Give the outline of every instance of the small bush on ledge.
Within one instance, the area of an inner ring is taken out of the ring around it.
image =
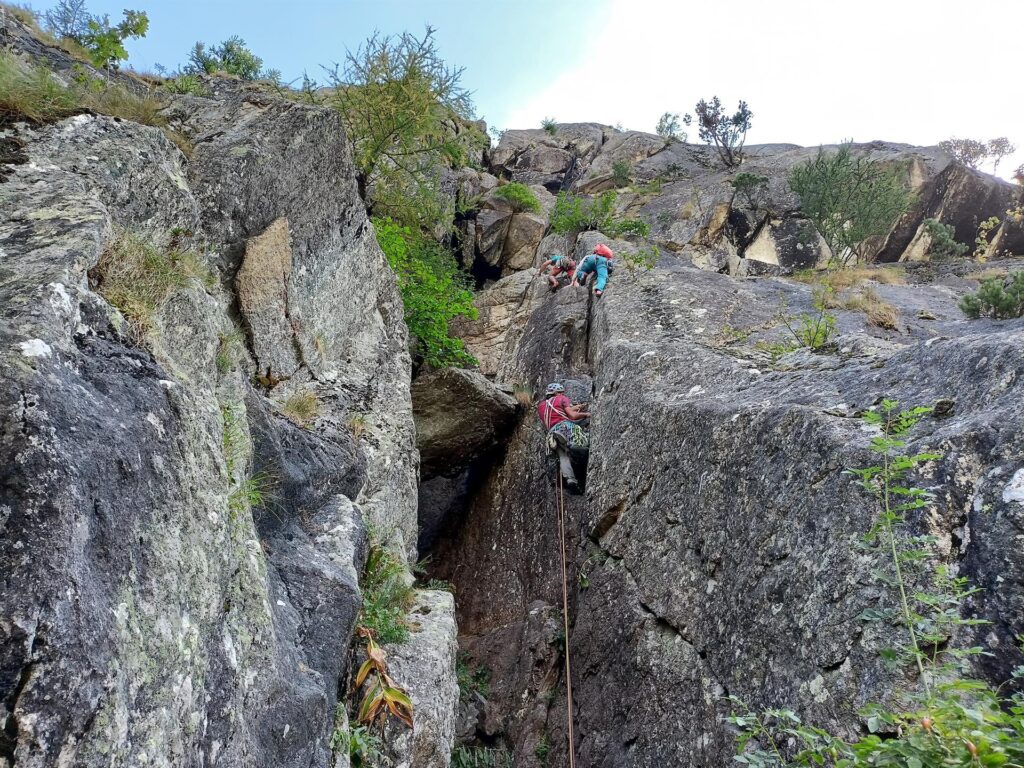
[[[964,295],[959,305],[964,314],[973,319],[984,317],[996,319],[1010,319],[1024,317],[1024,271],[1018,271],[1003,279],[996,277],[984,280],[976,293]]]
[[[527,185],[517,182],[512,182],[496,189],[494,194],[510,203],[515,212],[531,212],[536,213],[541,210],[540,204],[532,190]]]

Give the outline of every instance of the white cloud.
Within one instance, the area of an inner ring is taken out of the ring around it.
[[[1024,3],[998,0],[864,0],[854,5],[805,0],[739,0],[727,4],[634,0],[610,0],[603,31],[581,42],[589,52],[584,64],[558,74],[550,83],[496,121],[502,127],[535,127],[544,116],[555,116],[560,122],[593,121],[651,132],[662,111],[689,112],[698,99],[718,94],[730,109],[740,97],[748,101],[755,115],[749,142],[833,143],[846,138],[932,144],[951,136],[985,139],[1005,135],[1023,148],[999,168],[1005,176],[1024,160],[1024,104],[1015,72],[1019,70],[1018,32],[1024,27]]]

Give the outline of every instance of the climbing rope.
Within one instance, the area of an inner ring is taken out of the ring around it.
[[[564,497],[561,471],[558,471],[558,518],[560,542],[562,577],[564,656],[567,693],[568,753],[570,768],[574,768],[574,742],[573,715],[574,711],[569,647],[568,590]]]

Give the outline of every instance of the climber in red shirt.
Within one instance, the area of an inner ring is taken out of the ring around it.
[[[546,389],[545,398],[537,406],[538,414],[548,434],[548,447],[558,453],[561,473],[570,492],[579,492],[579,486],[572,467],[569,449],[584,450],[589,448],[589,438],[583,428],[574,422],[590,416],[583,405],[574,405],[564,393],[564,386],[558,383],[552,383]]]

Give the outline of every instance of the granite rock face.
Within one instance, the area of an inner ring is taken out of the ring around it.
[[[196,146],[187,159],[160,129],[87,114],[44,126],[13,126],[28,162],[5,167],[0,197],[0,240],[5,278],[0,289],[0,573],[0,765],[329,766],[337,698],[347,676],[350,642],[361,603],[358,585],[370,523],[391,537],[384,543],[405,554],[415,554],[417,457],[409,389],[410,365],[400,297],[358,195],[341,121],[336,115],[216,81],[213,98],[180,97],[168,109],[169,118]],[[94,267],[125,230],[162,248],[193,248],[214,279],[177,285],[140,330],[105,300]],[[443,731],[455,716],[440,698],[420,727],[438,730],[431,765],[451,746]],[[285,418],[280,406],[296,394],[312,397],[316,412],[305,430]],[[454,662],[446,639],[437,652],[435,678],[453,686]],[[238,305],[218,283],[238,289]]]
[[[912,432],[908,450],[941,452],[912,481],[937,493],[932,503],[908,519],[907,531],[934,536],[932,565],[947,565],[983,589],[963,610],[992,622],[986,627],[958,631],[949,642],[989,649],[974,671],[998,685],[1022,659],[1013,639],[1020,632],[1024,569],[1018,550],[1024,469],[1024,321],[967,321],[957,307],[958,297],[978,284],[958,271],[910,268],[896,285],[865,278],[839,296],[872,295],[896,311],[895,329],[880,326],[855,302],[838,306],[836,342],[823,352],[768,353],[787,338],[777,314],[810,311],[813,286],[780,278],[742,279],[692,267],[684,254],[664,253],[653,271],[623,268],[621,260],[600,301],[581,288],[552,293],[525,282],[506,305],[493,301],[512,285],[512,275],[480,294],[480,306],[506,307],[491,325],[486,314],[466,331],[467,344],[482,350],[498,379],[541,386],[549,379],[570,381],[574,400],[593,400],[586,496],[565,498],[577,764],[599,766],[726,765],[736,745],[724,720],[730,693],[756,707],[791,706],[807,721],[850,736],[859,731],[858,709],[888,696],[898,683],[878,653],[898,640],[895,628],[862,620],[863,611],[891,607],[894,595],[871,574],[885,563],[885,552],[865,552],[857,542],[878,516],[877,504],[844,470],[873,463],[861,414],[888,396],[908,406],[944,404]],[[565,765],[566,701],[560,654],[560,582],[555,469],[545,456],[542,429],[529,417],[517,429],[502,460],[465,492],[464,512],[455,512],[432,550],[436,572],[456,585],[461,646],[475,664],[491,670],[490,689],[468,742],[506,744],[518,765],[536,766],[538,744],[552,745],[548,765]],[[736,222],[703,203],[707,215],[688,238],[718,242]],[[605,240],[621,258],[641,245],[588,233],[574,245],[578,256]],[[760,223],[776,252],[785,251],[786,225],[798,216]],[[731,256],[752,276],[758,269],[735,248],[718,263],[727,273]]]

